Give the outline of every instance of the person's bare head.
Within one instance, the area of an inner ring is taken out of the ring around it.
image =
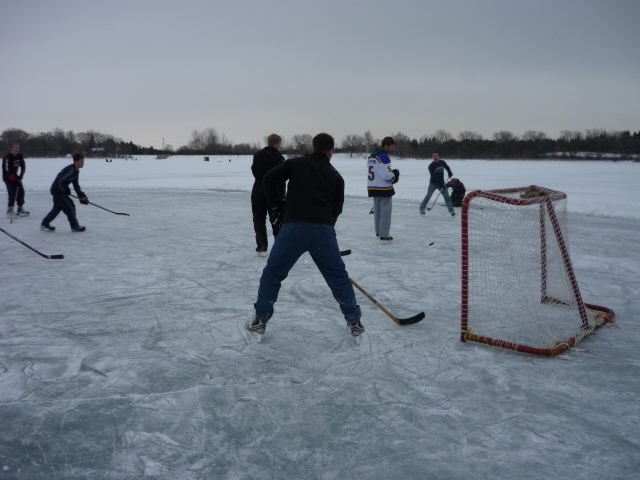
[[[392,137],[388,136],[382,140],[381,145],[382,150],[383,150],[387,153],[393,153],[395,150],[396,144],[395,140]]]
[[[282,137],[277,134],[273,133],[268,136],[267,141],[267,145],[277,150],[279,150],[281,146],[282,142]]]
[[[320,133],[314,137],[312,142],[314,153],[321,153],[325,155],[330,159],[332,158],[334,152],[335,144],[334,138],[330,135],[326,133]]]
[[[74,153],[72,158],[75,166],[77,169],[83,168],[84,164],[84,156],[80,153]]]
[[[10,152],[11,154],[16,155],[20,152],[20,145],[17,143],[12,143],[10,147]]]
[[[439,153],[435,152],[433,153],[432,154],[432,160],[434,161],[438,161],[440,157],[439,158]]]

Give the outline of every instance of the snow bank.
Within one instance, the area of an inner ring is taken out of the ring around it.
[[[640,184],[640,164],[632,162],[476,160],[448,160],[454,174],[465,183],[467,190],[497,188],[535,184],[563,191],[569,195],[568,208],[570,212],[592,215],[640,219],[640,191],[636,186]],[[87,159],[80,183],[88,190],[95,187],[114,189],[206,189],[240,191],[250,191],[253,179],[250,173],[251,156],[210,156],[210,162],[205,162],[201,156],[175,156],[162,160],[147,156],[134,160],[114,159],[112,163],[101,159]],[[397,187],[397,198],[419,202],[426,191],[428,160],[403,159],[394,161],[394,166],[401,170],[401,180]],[[346,155],[336,155],[332,162],[345,178],[347,196],[366,197],[366,160],[361,157],[350,158]],[[58,171],[70,161],[66,158],[42,159],[27,159],[28,173],[25,180],[27,190],[46,190]]]

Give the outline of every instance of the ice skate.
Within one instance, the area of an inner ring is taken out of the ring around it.
[[[247,323],[246,328],[247,332],[249,332],[251,338],[255,339],[259,343],[261,342],[266,330],[266,323],[259,319],[254,317],[254,318],[251,322]]]

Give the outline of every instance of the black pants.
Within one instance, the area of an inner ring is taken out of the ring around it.
[[[68,195],[59,194],[52,194],[53,198],[53,208],[42,221],[42,225],[49,225],[57,216],[61,211],[64,212],[67,217],[72,228],[77,228],[79,225],[76,214],[75,204]]]
[[[20,181],[12,182],[5,180],[5,182],[8,194],[8,207],[13,207],[17,200],[18,207],[24,206],[24,187]]]
[[[253,221],[257,247],[266,250],[268,246],[266,223],[268,212],[267,202],[264,193],[260,191],[252,191],[251,200],[253,217]],[[274,237],[276,237],[278,233],[278,229],[272,229]]]

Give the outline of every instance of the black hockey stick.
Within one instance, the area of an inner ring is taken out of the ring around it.
[[[371,295],[367,292],[351,278],[348,278],[354,287],[358,290],[365,296],[377,307],[381,310],[391,319],[397,324],[403,326],[414,324],[419,322],[425,318],[425,313],[421,312],[411,317],[405,318],[398,318],[393,314],[383,305],[379,302]]]
[[[442,190],[438,189],[438,192],[430,207],[427,208],[428,212],[429,211],[435,206],[437,200],[440,195],[441,191]],[[447,187],[442,187],[445,188]]]
[[[351,249],[346,249],[348,250],[344,250],[340,251],[340,255],[343,256],[347,256],[351,254],[352,253]]]
[[[87,203],[96,207],[111,213],[113,214],[120,215],[130,216],[130,214],[121,212],[116,212],[96,204],[91,202],[89,202]],[[72,194],[69,195],[72,196],[72,197],[78,199],[78,197]]]
[[[372,207],[369,213],[370,214],[374,214],[375,212],[375,207]]]
[[[11,234],[5,230],[1,228],[0,229],[0,230],[8,236],[20,243],[26,247],[44,258],[49,259],[64,259],[64,255],[61,254],[49,255],[44,254],[32,247],[16,237]]]

